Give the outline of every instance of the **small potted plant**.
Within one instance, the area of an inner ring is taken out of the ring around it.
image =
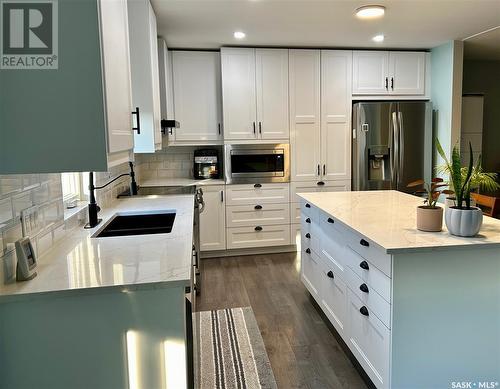
[[[426,198],[423,205],[417,207],[417,229],[422,231],[431,232],[438,232],[442,230],[443,208],[437,205],[437,201],[441,193],[451,193],[451,191],[445,190],[441,190],[439,189],[448,185],[444,183],[442,178],[436,177],[431,180],[431,183],[427,183],[421,179],[410,183],[406,186],[410,188],[423,187],[415,191],[415,194],[425,194]]]
[[[457,146],[453,148],[450,162],[439,145],[438,151],[445,162],[446,168],[450,175],[450,179],[453,186],[453,190],[455,197],[455,205],[446,208],[445,215],[445,221],[449,232],[453,235],[465,237],[471,237],[477,235],[481,227],[483,218],[482,210],[477,207],[471,206],[471,190],[474,186],[472,176],[474,171],[472,146],[469,141],[469,152],[470,154],[469,163],[465,170],[465,175],[463,174],[464,170],[461,164],[461,159],[460,152]]]

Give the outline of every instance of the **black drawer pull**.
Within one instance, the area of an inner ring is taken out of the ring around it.
[[[369,247],[369,242],[364,239],[361,239],[360,242],[361,245],[365,247]]]
[[[318,187],[319,186],[322,186],[326,184],[322,181],[321,181],[317,182]]]
[[[310,218],[306,218],[305,221],[307,223],[311,223],[311,219]]]
[[[260,188],[263,186],[261,184],[257,183],[255,185],[254,183],[254,188]]]
[[[306,233],[305,237],[309,239],[311,238],[311,237],[310,233]]]
[[[328,218],[327,221],[329,223],[333,224],[335,222],[332,218]]]
[[[304,251],[308,254],[312,253],[310,252],[312,251],[308,248]]]
[[[327,275],[328,277],[333,279],[334,278],[334,274],[331,270],[329,271],[328,271]]]
[[[361,314],[365,316],[369,316],[369,312],[367,308],[365,307],[367,306],[362,306],[359,311],[360,311]]]
[[[361,284],[359,288],[362,292],[367,293],[369,293],[369,289],[365,283]]]
[[[253,208],[256,210],[261,210],[262,208],[262,206],[261,205],[257,205]]]
[[[257,226],[253,229],[255,229],[255,231],[262,231],[263,228],[261,226]]]
[[[365,270],[369,270],[369,266],[367,262],[365,261],[363,261],[359,264],[360,268],[361,268]]]
[[[311,208],[311,205],[307,203],[305,205],[306,208]]]

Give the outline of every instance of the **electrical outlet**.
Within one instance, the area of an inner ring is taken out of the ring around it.
[[[21,215],[22,231],[23,237],[36,235],[42,228],[42,220],[39,210],[38,206],[34,206],[25,209],[21,211]]]

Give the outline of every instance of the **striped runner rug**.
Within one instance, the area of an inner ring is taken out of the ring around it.
[[[198,385],[200,389],[252,389],[256,388],[271,389],[277,388],[274,376],[254,314],[250,307],[198,312],[198,327],[200,353]]]

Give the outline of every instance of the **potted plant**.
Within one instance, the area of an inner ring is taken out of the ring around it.
[[[444,182],[442,178],[436,177],[431,180],[431,183],[427,183],[421,179],[415,181],[408,184],[407,187],[411,188],[418,187],[423,187],[415,191],[415,194],[425,194],[426,198],[423,205],[417,207],[417,229],[422,231],[431,232],[438,232],[442,230],[443,208],[437,205],[437,201],[441,193],[451,193],[447,190],[440,190],[440,188],[447,186]]]
[[[473,155],[471,143],[469,141],[469,150],[470,154],[469,163],[465,171],[465,177],[463,174],[460,152],[457,146],[452,149],[451,161],[449,161],[439,143],[437,142],[439,155],[444,159],[447,171],[450,173],[450,178],[455,196],[455,205],[446,208],[445,215],[445,222],[449,232],[453,235],[468,237],[475,236],[481,228],[483,216],[481,208],[471,206],[471,191],[473,183],[471,181],[474,168],[473,163]]]

